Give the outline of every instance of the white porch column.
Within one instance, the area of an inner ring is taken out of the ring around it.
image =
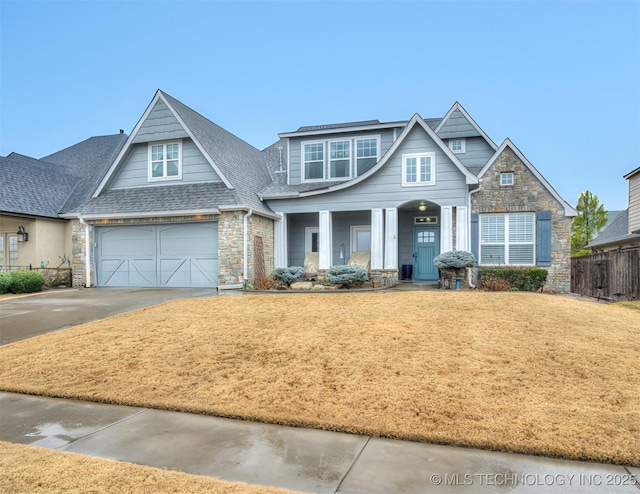
[[[470,251],[469,232],[469,223],[468,206],[456,206],[456,250]]]
[[[276,213],[281,219],[274,221],[274,268],[283,268],[287,267],[287,218],[285,213],[277,212]]]
[[[319,253],[319,269],[324,270],[328,270],[332,264],[332,216],[330,211],[319,211],[319,230],[318,239],[319,247],[318,245]]]
[[[453,250],[453,245],[452,214],[452,206],[442,206],[441,209],[441,220],[440,243],[440,251],[441,253]]]
[[[385,234],[384,265],[384,269],[397,269],[398,267],[397,260],[398,262],[398,212],[397,208],[387,208],[385,211],[386,218],[385,219]]]
[[[383,269],[384,238],[384,224],[383,209],[371,209],[371,256],[370,269]]]

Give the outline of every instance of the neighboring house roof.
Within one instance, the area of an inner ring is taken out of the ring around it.
[[[637,168],[628,173],[623,176],[624,179],[628,179],[637,174],[640,173],[640,167]]]
[[[465,177],[467,184],[474,184],[478,183],[478,179],[466,168],[449,148],[438,136],[432,128],[417,112],[409,121],[399,136],[390,147],[381,159],[369,170],[363,174],[353,179],[344,182],[334,183],[330,185],[324,184],[309,184],[315,187],[311,189],[306,189],[298,185],[282,187],[284,186],[274,187],[270,186],[262,190],[260,197],[264,199],[277,199],[309,196],[331,192],[347,188],[356,185],[374,174],[388,162],[398,148],[404,141],[415,126],[422,128],[449,158]]]
[[[74,189],[59,212],[64,213],[72,210],[84,203],[90,198],[125,142],[128,136],[123,133],[111,135],[90,137],[84,141],[42,158],[42,160],[52,163],[66,166],[77,178]]]
[[[266,214],[273,215],[272,211],[259,199],[258,192],[271,183],[271,177],[265,165],[263,154],[257,149],[221,127],[212,122],[163,91],[158,90],[150,104],[95,192],[92,201],[106,192],[105,187],[123,161],[140,128],[158,100],[162,100],[173,114],[203,155],[209,162],[226,186],[233,193],[225,196],[227,202],[213,205],[219,206],[251,208]],[[178,185],[167,185],[160,186],[164,190]],[[115,198],[110,193],[106,198]],[[114,201],[113,206],[116,210],[118,206]]]
[[[590,249],[591,249],[625,243],[636,240],[640,240],[640,234],[629,233],[628,224],[628,210],[624,210],[607,226],[602,230],[595,240],[584,247]]]
[[[600,231],[596,235],[596,236],[593,241],[597,240],[598,236],[605,230],[616,220],[619,215],[626,212],[625,210],[613,210],[611,211],[607,211],[607,221],[606,223]]]
[[[558,194],[556,190],[551,185],[513,143],[509,138],[506,138],[490,159],[481,170],[477,177],[481,179],[493,164],[498,157],[503,153],[506,148],[509,148],[543,185],[547,190],[563,207],[565,212],[565,216],[577,216],[578,214],[576,210]]]
[[[143,187],[105,190],[99,195],[73,211],[73,216],[80,216],[93,219],[104,218],[142,217],[193,214],[214,214],[219,212],[217,204],[232,204],[235,199],[234,191],[228,188],[222,183],[200,183],[165,186]]]
[[[53,218],[59,218],[58,214],[71,193],[78,179],[67,167],[53,164],[15,153],[12,153],[6,157],[0,157],[0,183],[2,183],[2,192],[0,196],[0,211],[8,213]]]

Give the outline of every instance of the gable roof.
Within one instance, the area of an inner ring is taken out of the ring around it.
[[[595,240],[586,245],[585,248],[596,248],[610,245],[621,244],[629,241],[640,240],[640,234],[629,233],[628,222],[628,209],[620,212],[600,233]]]
[[[351,187],[361,182],[374,174],[387,163],[412,130],[417,126],[423,129],[448,157],[465,177],[467,184],[474,184],[478,183],[478,178],[469,171],[449,148],[438,136],[432,128],[417,112],[409,121],[399,136],[376,165],[363,174],[353,179],[328,186],[326,183],[314,184],[300,184],[300,186],[282,185],[276,187],[270,186],[262,190],[261,197],[265,199],[275,199],[282,198],[303,197],[327,193]],[[315,188],[312,190],[304,190],[310,186]]]
[[[488,170],[494,163],[499,156],[503,153],[506,148],[509,148],[531,172],[542,184],[553,197],[563,206],[564,210],[565,216],[577,216],[578,214],[576,210],[558,194],[558,193],[533,165],[512,142],[509,138],[506,138],[500,146],[478,174],[478,178],[481,179]]]
[[[482,136],[495,151],[498,147],[493,141],[480,127],[459,102],[456,101],[450,109],[440,121],[434,129],[437,134],[439,134],[448,121],[456,111],[460,112],[470,125],[477,131],[478,135]]]
[[[272,182],[263,157],[259,150],[201,115],[161,90],[158,90],[131,134],[93,195],[93,199],[97,198],[103,191],[123,161],[134,141],[140,129],[158,101],[163,101],[205,158],[216,172],[226,187],[233,191],[226,206],[235,206],[252,208],[264,213],[273,214],[269,208],[261,202],[257,194],[260,190]],[[173,187],[181,184],[166,184],[162,187]]]

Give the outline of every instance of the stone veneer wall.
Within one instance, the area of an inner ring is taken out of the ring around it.
[[[551,266],[546,268],[548,272],[547,285],[555,290],[562,292],[570,292],[570,232],[572,217],[565,216],[564,207],[551,194],[515,154],[511,149],[506,148],[482,178],[481,190],[471,195],[471,213],[527,212],[552,211],[552,257]],[[514,172],[514,186],[500,186],[500,172]]]
[[[230,285],[236,285],[241,283],[240,278],[243,274],[243,218],[245,213],[242,211],[226,211],[221,213],[218,219],[218,252],[219,286]]]
[[[254,240],[256,236],[262,237],[263,245],[263,250],[265,269],[265,273],[268,277],[274,270],[274,220],[254,214],[249,219],[249,234],[248,267],[248,281],[251,285],[255,283],[255,270],[256,254],[254,250],[255,245]]]

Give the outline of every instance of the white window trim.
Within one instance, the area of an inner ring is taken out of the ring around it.
[[[357,142],[361,140],[376,139],[376,163],[380,160],[381,150],[381,135],[363,135],[355,137],[352,136],[322,140],[306,140],[300,142],[300,177],[301,183],[331,182],[344,181],[357,177],[357,165],[358,161],[357,154]],[[331,169],[330,148],[331,143],[336,142],[345,142],[349,142],[349,175],[344,177],[338,177],[330,178]],[[322,144],[324,149],[323,156],[323,177],[310,179],[306,178],[305,146],[310,144]]]
[[[466,138],[450,138],[448,142],[448,146],[451,151],[455,154],[462,154],[466,152]],[[453,147],[453,142],[455,141],[460,141],[461,143],[461,149],[459,150],[454,150]]]
[[[148,181],[150,182],[173,181],[182,179],[182,139],[165,141],[148,142],[148,159],[147,163],[148,177]],[[152,150],[153,146],[164,145],[164,150],[163,154],[164,158],[164,171],[166,174],[166,146],[170,144],[178,144],[178,175],[172,176],[152,177]]]
[[[312,252],[312,235],[315,233],[319,235],[319,227],[306,227],[305,230],[305,256],[307,252]],[[318,240],[318,251],[315,252],[319,252],[319,238]]]
[[[480,217],[492,215],[500,215],[504,216],[504,233],[505,239],[504,243],[488,243],[483,245],[504,245],[505,249],[505,263],[480,263],[482,256],[482,219],[479,220],[479,258],[478,263],[482,266],[535,266],[536,264],[537,241],[536,220],[535,212],[519,212],[517,213],[486,213],[480,214]],[[532,216],[532,242],[508,242],[509,234],[509,218],[510,214],[527,214]],[[509,245],[528,245],[533,244],[533,256],[531,263],[521,263],[517,264],[509,262]]]
[[[369,232],[371,237],[371,225],[352,225],[350,228],[350,250],[351,254],[356,251],[355,249],[357,241],[357,233],[362,231],[363,232]],[[371,250],[371,244],[369,247],[369,253]]]
[[[510,187],[514,185],[515,183],[515,176],[514,172],[501,172],[500,175],[500,186],[503,187]],[[503,177],[509,176],[510,175],[511,177],[511,183],[503,183]]]
[[[435,152],[429,152],[427,153],[411,153],[402,155],[402,187],[431,186],[435,185],[436,181]],[[410,158],[416,158],[419,167],[419,159],[423,157],[430,157],[431,161],[431,180],[427,181],[420,181],[420,171],[418,167],[416,174],[416,182],[408,182],[406,179],[406,161]]]

